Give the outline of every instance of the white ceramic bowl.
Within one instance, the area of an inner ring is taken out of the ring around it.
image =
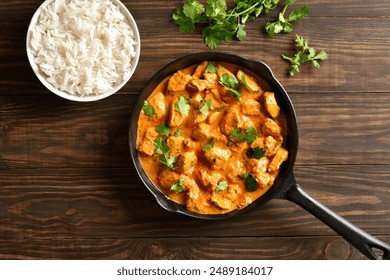
[[[38,65],[34,61],[35,57],[31,51],[30,45],[32,34],[32,30],[36,25],[39,19],[41,13],[44,8],[58,0],[45,0],[37,10],[33,16],[31,20],[30,24],[28,28],[26,42],[26,49],[29,62],[34,72],[38,78],[46,88],[57,95],[66,99],[75,101],[86,102],[100,100],[109,96],[115,93],[121,89],[130,79],[134,72],[138,64],[140,53],[141,44],[139,32],[137,25],[133,17],[129,11],[123,3],[119,0],[110,0],[114,5],[118,6],[122,14],[127,18],[128,22],[132,29],[134,34],[133,40],[137,42],[134,47],[135,51],[135,57],[131,57],[131,65],[130,70],[124,78],[122,82],[117,84],[113,86],[111,90],[100,94],[78,95],[72,94],[61,90],[55,87],[47,81],[47,76],[40,70]]]

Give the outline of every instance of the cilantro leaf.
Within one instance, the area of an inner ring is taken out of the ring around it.
[[[252,143],[256,140],[258,135],[256,129],[252,126],[248,128],[245,133],[239,128],[238,128],[234,130],[233,131],[230,136],[231,138],[235,138],[238,142],[247,142],[251,144]]]
[[[259,159],[265,156],[266,152],[267,151],[258,146],[257,146],[253,148],[249,148],[246,152],[246,156],[249,158],[254,158]]]
[[[177,183],[173,184],[170,188],[170,190],[176,192],[180,192],[184,191],[184,180],[182,177]]]
[[[213,64],[209,62],[205,70],[205,73],[215,73],[217,72],[219,67],[218,66],[214,66]]]
[[[229,41],[235,38],[241,41],[246,39],[245,25],[248,19],[256,19],[262,12],[267,13],[278,5],[279,0],[235,0],[235,6],[229,9],[226,0],[207,0],[206,7],[197,0],[187,0],[183,6],[178,8],[172,13],[172,17],[180,32],[193,32],[198,24],[204,27],[201,33],[204,38],[205,44],[211,49],[216,49],[221,41]]]
[[[146,114],[144,115],[150,116],[154,116],[155,114],[155,109],[148,103],[149,102],[145,100],[143,103],[143,108],[142,106],[143,112]]]
[[[181,136],[182,135],[182,131],[181,128],[177,128],[174,134],[176,137]]]
[[[228,188],[228,184],[224,181],[222,181],[218,183],[216,188],[215,191],[218,192],[225,190]]]
[[[253,192],[257,190],[258,188],[257,182],[255,177],[252,174],[248,173],[244,173],[246,174],[238,175],[240,178],[245,180],[245,185],[248,192]]]
[[[170,128],[167,122],[166,121],[164,122],[160,125],[156,127],[156,129],[161,135],[166,136],[168,137],[170,133]]]
[[[156,138],[154,142],[154,145],[156,149],[156,153],[159,154],[158,160],[163,166],[169,168],[173,170],[174,168],[174,164],[176,161],[176,157],[172,155],[170,156],[168,156],[168,152],[169,153],[171,149],[169,147],[162,138]]]
[[[237,100],[238,101],[240,101],[241,95],[241,94],[238,90],[239,86],[240,86],[239,82],[235,76],[232,76],[226,73],[224,73],[220,78],[219,83],[227,88]]]
[[[190,108],[189,101],[182,95],[181,95],[178,100],[175,104],[175,109],[183,115],[188,115]]]
[[[273,36],[274,35],[282,32],[289,33],[293,31],[293,27],[292,22],[299,22],[303,17],[308,16],[310,11],[308,6],[306,5],[305,5],[299,8],[301,9],[291,11],[288,17],[286,19],[285,14],[289,5],[295,4],[295,0],[286,0],[285,5],[283,9],[279,14],[278,20],[274,22],[269,22],[265,25],[265,29],[269,36]]]
[[[215,137],[214,139],[213,137],[211,142],[209,142],[203,146],[202,151],[209,151],[214,147],[215,143]]]
[[[320,61],[326,60],[328,57],[327,53],[323,50],[316,54],[316,50],[308,45],[308,41],[303,38],[302,36],[296,35],[295,44],[296,54],[292,57],[290,57],[283,55],[282,56],[283,59],[289,61],[291,64],[289,71],[290,76],[294,76],[295,74],[299,72],[299,66],[307,62],[312,62],[313,67],[320,68]]]
[[[203,99],[204,105],[200,108],[200,112],[203,114],[207,114],[209,110],[213,110],[214,108],[212,102],[212,100],[207,100]]]

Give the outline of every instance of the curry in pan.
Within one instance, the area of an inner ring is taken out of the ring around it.
[[[275,95],[258,76],[235,65],[225,63],[206,61],[178,71],[161,82],[144,103],[138,122],[137,141],[137,150],[144,170],[153,183],[172,200],[184,205],[191,211],[204,214],[221,214],[245,207],[262,195],[271,187],[280,170],[281,164],[288,159],[288,151],[284,148],[287,130],[285,117],[279,106]]]

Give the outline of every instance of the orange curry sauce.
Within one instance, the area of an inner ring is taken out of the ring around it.
[[[145,102],[138,121],[137,148],[142,165],[146,173],[154,184],[172,200],[184,205],[191,211],[204,214],[220,214],[245,207],[262,195],[271,187],[278,174],[281,164],[288,158],[288,153],[284,146],[287,130],[285,117],[278,104],[275,95],[259,77],[250,72],[228,63],[205,61],[199,64],[180,70],[161,82]]]

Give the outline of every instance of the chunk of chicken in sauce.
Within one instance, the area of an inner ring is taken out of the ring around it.
[[[221,214],[245,207],[260,197],[271,187],[283,164],[288,158],[288,152],[285,146],[287,131],[285,117],[277,102],[277,95],[259,77],[247,70],[228,63],[204,61],[200,64],[181,69],[160,83],[148,98],[148,104],[154,108],[154,115],[141,113],[138,121],[137,146],[141,163],[146,173],[154,184],[172,200],[184,205],[191,211],[204,214]],[[222,80],[228,78],[234,80],[233,88],[226,86]],[[166,130],[155,129],[163,123],[167,124]],[[247,178],[254,179],[249,182]]]

